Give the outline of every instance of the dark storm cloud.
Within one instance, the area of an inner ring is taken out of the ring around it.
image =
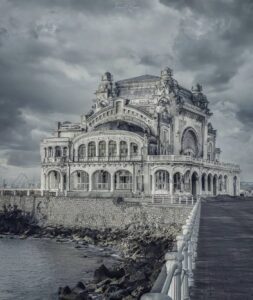
[[[200,81],[208,93],[212,108],[219,118],[222,118],[220,100],[225,102],[229,127],[235,119],[238,127],[230,136],[233,142],[238,129],[242,137],[248,137],[246,131],[252,124],[253,109],[250,93],[244,92],[250,90],[248,80],[253,74],[244,66],[251,65],[252,55],[253,1],[219,0],[107,0],[1,0],[0,5],[0,159],[5,159],[8,166],[32,166],[35,161],[39,164],[38,153],[40,139],[49,134],[56,121],[73,120],[78,122],[80,113],[89,110],[102,72],[109,71],[113,73],[115,80],[147,73],[158,75],[161,69],[167,65],[174,68],[175,77],[189,88],[193,82]],[[224,129],[226,125],[221,122],[221,136],[225,135],[229,136],[230,132]],[[240,122],[246,127],[240,129]]]
[[[25,6],[29,8],[33,7],[37,7],[39,6],[44,7],[48,9],[57,9],[72,10],[76,12],[83,12],[87,13],[88,12],[94,14],[105,14],[126,13],[131,12],[135,9],[138,8],[146,9],[149,5],[149,1],[143,0],[83,0],[44,0],[40,1],[28,0],[10,0],[11,3],[18,7],[22,8]]]
[[[201,71],[197,79],[202,78],[204,84],[213,85],[218,85],[227,84],[236,74],[241,64],[245,62],[244,57],[245,51],[248,51],[247,47],[251,47],[253,42],[252,35],[253,20],[252,16],[253,10],[253,3],[251,0],[239,1],[215,0],[211,1],[199,0],[159,0],[162,4],[175,9],[183,13],[188,10],[191,12],[190,19],[195,20],[200,20],[201,24],[199,26],[195,23],[196,31],[192,31],[186,30],[190,23],[189,19],[181,24],[181,31],[178,36],[175,45],[175,51],[178,50],[178,62],[185,68],[191,70],[195,69]],[[205,66],[204,73],[200,70]],[[211,66],[208,71],[207,65]]]

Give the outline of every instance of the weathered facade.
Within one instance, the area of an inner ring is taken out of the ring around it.
[[[235,195],[239,193],[239,179],[240,169],[238,165],[219,162],[220,149],[216,147],[216,132],[209,121],[211,113],[208,107],[208,101],[199,84],[190,91],[180,86],[173,77],[171,69],[165,67],[160,76],[146,75],[114,82],[111,74],[107,72],[103,76],[96,92],[96,99],[91,111],[87,114],[81,115],[81,123],[60,122],[54,136],[44,139],[41,144],[41,188],[45,190],[92,196],[129,195],[136,196],[140,195],[153,196],[166,195],[170,196],[177,195],[204,194],[209,195],[226,194]]]

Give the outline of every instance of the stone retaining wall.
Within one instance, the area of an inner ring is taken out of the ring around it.
[[[122,228],[127,225],[137,223],[150,225],[169,224],[173,223],[182,224],[184,223],[191,209],[191,206],[173,206],[169,207],[148,205],[137,201],[125,202],[116,205],[112,199],[95,199],[79,198],[57,197],[40,197],[0,196],[0,209],[5,205],[12,205],[16,204],[23,211],[32,213],[40,221],[41,225],[47,226],[57,226],[62,225],[65,227],[87,227],[94,228],[115,227]]]

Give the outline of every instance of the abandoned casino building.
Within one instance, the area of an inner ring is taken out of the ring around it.
[[[177,195],[211,195],[224,194],[235,195],[239,194],[240,178],[240,169],[238,165],[220,162],[220,149],[216,147],[216,131],[210,122],[211,113],[209,109],[207,97],[203,94],[202,87],[198,84],[189,90],[181,86],[174,78],[170,68],[164,68],[160,76],[146,75],[114,82],[111,74],[107,72],[103,75],[95,93],[96,97],[90,112],[82,115],[80,123],[60,122],[52,137],[46,138],[41,142],[41,189],[45,191],[57,192],[67,195],[90,196],[133,196],[158,197],[162,195],[170,197]]]

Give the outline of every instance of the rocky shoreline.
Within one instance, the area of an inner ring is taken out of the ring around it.
[[[137,222],[123,229],[111,228],[105,228],[100,230],[88,228],[40,227],[34,218],[29,214],[23,212],[15,207],[4,207],[2,212],[0,212],[0,234],[16,235],[24,239],[28,237],[55,239],[58,242],[72,241],[76,248],[81,248],[91,244],[108,249],[114,249],[120,253],[121,259],[118,260],[113,269],[108,269],[105,265],[101,265],[98,269],[94,271],[94,279],[90,282],[78,282],[74,288],[67,287],[60,287],[58,292],[60,300],[105,299],[123,299],[128,300],[135,299],[139,299],[142,294],[149,291],[152,285],[159,273],[164,262],[164,256],[165,252],[171,249],[173,245],[175,237],[180,230],[180,226],[175,224],[165,227],[151,227]],[[105,251],[105,255],[110,255],[108,251]]]

